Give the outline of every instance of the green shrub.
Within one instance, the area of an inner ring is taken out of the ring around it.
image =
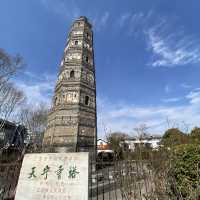
[[[193,143],[200,144],[200,128],[196,127],[194,127],[191,132],[189,136],[190,136],[190,140],[192,144]]]
[[[173,176],[175,180],[176,187],[181,195],[183,199],[191,200],[194,199],[200,199],[200,145],[196,144],[185,144],[174,147],[173,151],[173,155],[171,165],[171,169]]]
[[[189,142],[188,135],[185,134],[178,129],[176,128],[170,128],[172,129],[168,129],[164,134],[161,141],[161,144],[165,146],[166,147],[171,147],[177,145],[184,144]]]

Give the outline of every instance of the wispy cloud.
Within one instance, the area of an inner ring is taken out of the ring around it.
[[[179,129],[184,129],[186,124],[191,128],[199,125],[200,117],[200,89],[196,89],[191,91],[185,96],[177,98],[171,98],[164,100],[167,102],[174,102],[182,100],[184,101],[184,104],[178,105],[173,105],[169,104],[165,105],[149,106],[148,105],[144,106],[135,105],[126,103],[127,104],[120,104],[111,102],[107,99],[103,99],[99,98],[100,106],[98,103],[98,123],[99,137],[105,137],[105,131],[104,127],[108,127],[107,130],[112,131],[120,131],[128,133],[133,135],[133,129],[140,124],[146,124],[149,128],[149,132],[153,134],[162,134],[168,128],[170,128],[167,121],[172,121],[171,126],[175,126],[181,128]]]
[[[193,90],[185,97],[190,101],[191,104],[199,104],[200,102],[200,88],[197,88]]]
[[[185,89],[191,89],[192,87],[192,85],[186,83],[182,83],[180,86]]]
[[[104,12],[100,14],[89,15],[89,18],[91,18],[91,21],[94,29],[99,32],[100,31],[104,30],[108,24],[110,16],[110,13],[107,11]]]
[[[60,0],[40,0],[41,4],[48,10],[54,12],[56,14],[60,15],[60,16],[65,18],[66,19],[74,19],[81,15],[81,12],[79,6],[74,2],[76,1],[70,0],[66,1]]]
[[[147,50],[150,54],[151,61],[147,64],[154,67],[168,67],[183,66],[189,64],[195,64],[200,63],[200,40],[196,36],[188,34],[184,29],[182,25],[177,23],[171,19],[164,17],[159,16],[152,10],[146,13],[144,12],[127,12],[120,15],[118,24],[118,28],[122,28],[125,29],[129,36],[136,37],[140,36],[140,39],[146,38]]]
[[[167,94],[171,92],[171,89],[169,85],[165,85],[164,90],[166,94],[167,92]]]
[[[149,106],[148,105],[144,106],[137,105],[126,103],[111,102],[109,99],[103,98],[98,96],[97,101],[98,111],[97,115],[98,119],[98,137],[105,137],[105,134],[111,131],[120,131],[128,133],[133,135],[133,128],[141,124],[146,124],[149,128],[149,132],[153,134],[161,134],[168,128],[167,119],[173,120],[178,127],[183,121],[190,124],[190,126],[198,126],[200,119],[200,88],[195,89],[190,91],[186,96],[177,98],[171,98],[163,100],[165,102],[175,102],[181,100],[185,101],[185,103],[181,105],[174,106],[170,104],[165,105]],[[40,75],[39,80],[35,74],[29,72],[24,74],[26,74],[27,78],[32,77],[31,81],[16,80],[15,83],[26,94],[28,102],[31,105],[37,106],[42,102],[50,106],[52,98],[56,81],[56,76],[54,76],[47,74]]]
[[[124,25],[126,25],[128,20],[131,18],[132,14],[133,13],[128,12],[123,14],[119,17],[119,21],[118,22],[121,29]]]
[[[170,27],[167,22],[166,20],[165,22],[160,24],[161,25],[154,26],[145,31],[146,37],[147,35],[148,50],[150,50],[151,51],[153,55],[152,60],[149,64],[153,66],[154,67],[170,67],[181,66],[189,64],[196,64],[200,62],[200,47],[198,39],[193,36],[189,36],[183,31],[181,29],[176,31],[173,30],[173,26]]]
[[[22,79],[18,80],[19,79],[14,80],[15,85],[20,89],[23,91],[27,98],[27,103],[31,105],[38,105],[41,103],[45,103],[46,105],[50,105],[51,99],[53,92],[54,86],[55,88],[55,83],[56,77],[48,74],[42,74],[39,76],[31,72],[27,72],[27,70],[24,74],[25,79],[23,81]]]
[[[142,36],[144,35],[144,31],[151,21],[152,15],[153,15],[153,11],[150,11],[146,13],[142,12],[130,12],[122,13],[119,17],[116,24],[117,24],[118,28],[124,28],[124,29],[128,35],[133,37]]]
[[[172,98],[162,99],[162,102],[166,103],[170,103],[177,102],[181,100],[181,98],[175,97],[177,98]]]
[[[89,19],[92,23],[93,26],[96,31],[100,31],[104,29],[107,25],[110,17],[110,12],[106,11],[99,12],[95,12],[95,10],[91,10],[83,9],[76,1],[72,0],[65,1],[61,0],[40,0],[42,5],[48,10],[56,14],[61,16],[62,18],[66,20],[67,19],[72,21],[80,16],[84,15],[89,18]]]
[[[109,18],[109,14],[110,16],[109,12],[105,12],[100,21],[100,24],[103,26],[105,26]]]
[[[146,17],[144,14],[145,13],[140,12],[138,13],[131,14],[133,15],[130,18],[130,24],[131,24],[129,28],[128,29],[128,34],[130,35],[137,36],[138,32],[142,31],[141,30],[141,26],[142,24],[145,25]]]

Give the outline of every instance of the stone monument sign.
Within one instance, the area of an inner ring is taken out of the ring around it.
[[[84,152],[79,153],[49,153],[27,154],[25,155],[22,166],[19,179],[16,193],[15,200],[88,200],[88,186],[89,154]]]

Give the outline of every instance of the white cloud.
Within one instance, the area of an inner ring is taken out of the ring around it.
[[[149,23],[151,20],[153,13],[152,9],[151,11],[147,12],[148,13],[140,12],[128,12],[122,13],[119,17],[119,18],[116,22],[117,27],[119,28],[123,28],[128,35],[133,37],[142,36],[144,35],[144,31],[149,24]]]
[[[149,64],[155,67],[164,66],[169,67],[180,66],[188,64],[195,64],[200,62],[200,46],[198,40],[194,37],[190,37],[186,36],[184,32],[180,31],[175,31],[174,32],[173,27],[170,27],[168,31],[168,26],[167,22],[165,22],[158,26],[153,26],[155,27],[150,28],[145,32],[147,37],[148,48],[153,54],[152,62]]]
[[[103,26],[105,26],[109,18],[109,14],[110,16],[109,12],[105,12],[100,21],[100,24]]]
[[[133,35],[135,36],[141,29],[141,25],[143,24],[144,26],[146,17],[144,14],[145,13],[140,12],[138,13],[131,14],[133,15],[130,18],[130,26],[128,30],[129,35]]]
[[[165,93],[170,93],[171,91],[171,87],[170,89],[169,85],[166,85],[164,89]]]
[[[23,91],[27,98],[27,103],[34,106],[38,105],[41,103],[45,103],[46,105],[50,105],[51,99],[55,85],[55,81],[56,77],[48,74],[40,74],[40,76],[38,76],[30,72],[25,72],[24,75],[26,79],[24,80],[19,80],[17,79],[14,81],[16,86]]]
[[[181,100],[181,98],[168,98],[166,99],[162,99],[162,102],[167,103],[177,102]]]
[[[91,21],[93,26],[95,30],[100,31],[106,27],[108,23],[110,17],[110,13],[107,11],[102,12],[100,13],[93,10],[82,9],[76,1],[72,0],[62,1],[64,0],[40,0],[42,5],[48,10],[58,15],[59,15],[65,19],[74,20],[80,16],[84,15]]]
[[[189,98],[190,103],[193,104],[199,104],[200,102],[200,88],[196,88],[196,89],[190,92],[186,97],[188,100]]]
[[[102,14],[98,14],[98,13],[92,16],[93,15],[89,15],[89,19],[91,19],[91,22],[93,26],[94,30],[99,31],[103,31],[101,30],[105,29],[108,24],[109,19],[110,17],[110,13],[107,11],[103,12]]]
[[[104,127],[109,127],[106,129],[113,131],[120,131],[128,133],[133,134],[133,129],[140,124],[147,124],[149,128],[149,132],[153,134],[163,134],[165,130],[171,126],[176,126],[184,131],[185,127],[185,124],[187,124],[189,128],[200,125],[200,89],[196,89],[191,91],[185,97],[179,98],[172,98],[165,101],[172,102],[182,100],[185,102],[180,105],[172,106],[174,105],[143,106],[134,105],[130,104],[120,104],[112,102],[109,102],[109,100],[98,98],[98,101],[101,101],[101,105],[98,104],[98,129],[99,137],[105,137]],[[169,125],[166,120],[169,119],[168,122],[171,121]]]
[[[128,133],[132,134],[134,128],[140,124],[147,124],[149,128],[149,132],[153,134],[162,134],[167,128],[167,119],[169,119],[176,122],[175,124],[181,125],[183,121],[187,123],[190,123],[190,127],[194,126],[198,126],[200,121],[200,88],[196,88],[188,93],[185,97],[181,97],[186,103],[181,105],[175,106],[168,105],[148,106],[142,106],[131,104],[111,102],[105,98],[98,97],[97,100],[98,137],[105,137],[106,132],[115,131],[119,131]],[[27,97],[29,105],[36,106],[42,102],[50,106],[56,82],[56,77],[48,74],[40,75],[39,81],[37,78],[28,81],[16,80],[15,82],[17,86],[23,90]],[[29,73],[25,73],[27,77],[38,77],[30,72]],[[164,101],[172,102],[176,101],[180,98],[172,98]]]
[[[182,83],[180,86],[185,89],[191,89],[192,87],[192,85],[186,83]]]
[[[170,19],[160,17],[152,10],[146,13],[144,12],[128,12],[121,14],[117,23],[119,28],[123,28],[128,35],[134,37],[140,37],[140,39],[146,38],[147,49],[151,54],[150,56],[151,60],[148,64],[154,67],[170,67],[181,66],[189,64],[195,64],[200,63],[200,41],[196,36],[187,34],[183,27]]]
[[[122,14],[119,18],[119,25],[121,29],[125,24],[126,26],[127,21],[130,19],[132,14],[130,13],[126,13]]]

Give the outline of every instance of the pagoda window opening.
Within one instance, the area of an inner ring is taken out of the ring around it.
[[[86,61],[88,64],[89,60],[89,57],[87,55],[86,57]]]
[[[58,103],[58,99],[59,98],[55,97],[55,105],[59,104]]]
[[[85,96],[85,105],[87,105],[88,107],[89,103],[89,96]]]
[[[75,44],[76,45],[78,45],[78,41],[76,39]]]
[[[70,73],[70,78],[74,78],[75,76],[74,70],[73,69]]]

